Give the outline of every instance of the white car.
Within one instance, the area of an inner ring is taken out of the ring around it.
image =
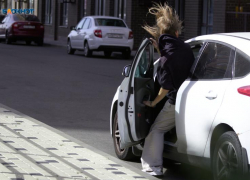
[[[186,41],[191,47],[196,58],[190,73],[190,75],[178,90],[175,108],[176,120],[176,127],[169,132],[165,134],[164,151],[164,157],[193,165],[210,169],[213,172],[214,180],[234,179],[239,175],[247,178],[249,174],[250,150],[250,110],[250,33],[225,33],[223,34],[217,34],[200,36]],[[127,160],[131,158],[135,155],[140,155],[143,148],[143,142],[156,115],[154,112],[157,108],[150,108],[145,106],[142,102],[147,99],[153,100],[158,92],[158,90],[155,86],[154,77],[157,61],[153,64],[154,59],[153,54],[153,47],[149,39],[145,39],[142,43],[131,65],[125,66],[123,73],[125,77],[121,84],[118,88],[112,102],[110,117],[110,128],[114,143],[116,153],[119,159]]]
[[[68,36],[67,43],[67,50],[68,54],[74,54],[75,50],[84,50],[84,55],[88,57],[91,56],[93,51],[104,51],[105,57],[110,57],[113,52],[122,52],[124,58],[130,58],[131,52],[133,48],[134,39],[133,38],[133,33],[131,29],[129,29],[125,22],[120,18],[105,16],[87,16],[80,21],[76,27],[71,27],[72,30]]]

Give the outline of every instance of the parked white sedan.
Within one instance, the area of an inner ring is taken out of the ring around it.
[[[113,52],[122,52],[124,58],[130,58],[131,52],[133,48],[134,39],[133,38],[133,33],[131,29],[129,29],[125,22],[120,18],[105,16],[87,16],[80,21],[76,27],[71,27],[72,30],[68,36],[67,45],[67,50],[68,54],[74,54],[75,50],[84,50],[84,55],[88,57],[91,56],[93,51],[104,51],[105,57],[110,57]]]
[[[250,33],[218,34],[201,36],[191,39],[185,42],[190,44],[196,58],[188,79],[183,83],[178,91],[175,109],[176,117],[176,128],[165,134],[164,151],[164,157],[202,167],[208,168],[213,171],[214,180],[235,179],[240,175],[240,179],[248,177],[249,173],[250,151],[250,143],[249,139],[250,135],[250,67]],[[140,155],[143,146],[143,142],[156,115],[154,111],[161,107],[152,108],[145,106],[142,102],[147,99],[153,100],[158,90],[155,85],[154,79],[155,69],[157,65],[157,61],[153,64],[153,47],[149,39],[145,39],[142,43],[131,65],[126,66],[123,71],[124,79],[120,86],[119,86],[112,102],[110,117],[110,128],[114,143],[116,153],[119,159],[127,160],[131,158],[135,155]]]

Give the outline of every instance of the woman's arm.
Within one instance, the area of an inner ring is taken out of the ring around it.
[[[154,101],[143,101],[144,104],[150,107],[153,107],[158,103],[166,96],[169,91],[170,90],[168,90],[161,88],[159,91],[158,95],[157,96]]]

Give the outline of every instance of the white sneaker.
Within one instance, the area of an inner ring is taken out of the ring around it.
[[[143,169],[142,171],[147,173],[148,174],[152,176],[163,176],[163,171],[161,167],[152,167],[148,169]]]

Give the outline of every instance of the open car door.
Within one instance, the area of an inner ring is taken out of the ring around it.
[[[148,39],[144,39],[139,49],[136,54],[135,58],[131,67],[129,67],[129,74],[127,78],[125,78],[120,87],[120,90],[118,98],[118,125],[120,133],[120,148],[130,147],[134,145],[139,144],[147,135],[151,125],[153,121],[153,108],[148,107],[142,103],[144,102],[142,101],[151,100],[155,97],[154,90],[154,78],[153,80],[154,67],[153,62],[154,48],[151,41]]]

